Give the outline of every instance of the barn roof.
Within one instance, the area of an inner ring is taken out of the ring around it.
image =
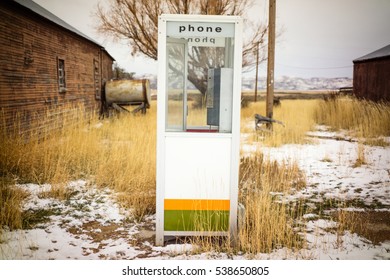
[[[27,9],[52,22],[80,36],[97,45],[103,49],[113,60],[115,60],[104,48],[101,44],[86,35],[67,23],[63,20],[42,7],[33,1],[31,0],[12,0]]]
[[[360,62],[370,60],[378,59],[386,57],[390,57],[390,45],[388,45],[384,47],[366,55],[361,57],[354,60],[353,59],[354,64],[356,62]]]

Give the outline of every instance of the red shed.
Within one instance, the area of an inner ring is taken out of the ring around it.
[[[17,113],[21,116],[21,125],[23,130],[30,129],[31,125],[37,119],[44,123],[48,124],[53,114],[64,115],[70,107],[82,105],[86,112],[97,110],[100,105],[102,83],[112,78],[112,66],[114,59],[101,45],[31,0],[1,0],[0,5],[0,111],[4,120],[0,123],[0,127],[11,127]],[[49,110],[52,115],[46,115]]]
[[[390,44],[384,47],[364,56],[354,60],[353,83],[353,87],[354,93],[358,98],[362,98],[374,101],[390,101]]]

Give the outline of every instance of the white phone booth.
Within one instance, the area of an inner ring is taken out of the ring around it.
[[[156,245],[164,245],[164,236],[215,235],[237,237],[238,176],[239,164],[240,110],[242,49],[242,18],[235,16],[178,15],[161,15],[159,19],[158,34],[158,49],[157,138],[157,183],[156,206]]]

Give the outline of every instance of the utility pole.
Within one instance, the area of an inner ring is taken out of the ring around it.
[[[259,42],[257,43],[256,52],[256,72],[255,87],[255,91],[254,102],[257,102],[257,98],[258,82],[258,73],[259,57]]]
[[[269,118],[273,118],[273,108],[274,86],[274,68],[275,46],[275,28],[276,6],[276,0],[269,0],[269,9],[268,44],[268,52],[267,75],[267,86],[266,109],[266,116]],[[272,125],[271,122],[268,126],[268,128],[272,129]]]

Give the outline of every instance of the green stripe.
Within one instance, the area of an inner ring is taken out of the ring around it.
[[[227,231],[229,227],[229,211],[215,210],[164,210],[164,230],[167,231]]]

